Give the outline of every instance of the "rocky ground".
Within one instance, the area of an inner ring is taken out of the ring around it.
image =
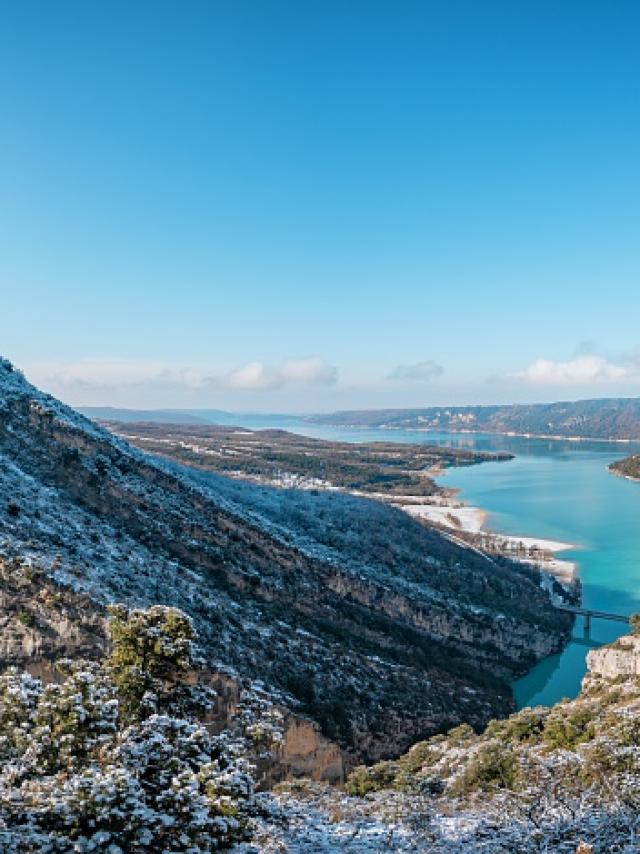
[[[572,854],[634,854],[640,850],[640,636],[624,636],[610,646],[588,653],[589,670],[578,698],[549,707],[526,708],[505,720],[494,721],[479,735],[466,726],[418,744],[397,760],[355,770],[347,780],[346,791],[313,783],[293,783],[281,786],[275,795],[269,796],[252,845],[241,846],[244,852],[335,852],[413,851],[434,854],[526,854],[549,852]]]

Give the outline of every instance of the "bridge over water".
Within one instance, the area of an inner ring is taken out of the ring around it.
[[[592,618],[621,622],[629,624],[629,617],[625,615],[616,614],[578,607],[565,604],[554,603],[555,607],[560,610],[584,617],[584,630],[586,634],[590,631]]]

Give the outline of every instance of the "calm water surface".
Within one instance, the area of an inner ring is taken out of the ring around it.
[[[631,453],[640,453],[640,444],[555,441],[474,434],[454,434],[336,428],[306,424],[292,417],[263,423],[259,417],[247,417],[242,424],[248,427],[279,427],[312,436],[350,441],[399,441],[446,445],[481,450],[505,450],[516,454],[515,460],[447,470],[440,483],[459,489],[462,500],[487,510],[489,514],[485,527],[502,533],[545,537],[575,544],[575,550],[560,555],[578,563],[585,607],[616,613],[629,614],[640,610],[640,485],[608,473],[607,464]],[[513,685],[517,705],[550,704],[562,698],[576,696],[586,669],[585,658],[588,649],[613,640],[626,630],[624,624],[594,619],[589,639],[584,637],[582,621],[579,617],[574,627],[574,639],[561,654],[546,659]]]

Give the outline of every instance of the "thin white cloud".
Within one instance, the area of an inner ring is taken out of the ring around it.
[[[522,381],[532,385],[546,385],[569,386],[585,385],[593,383],[620,381],[626,381],[638,379],[638,371],[633,369],[629,363],[616,363],[596,354],[584,354],[567,361],[554,361],[541,358],[536,360],[523,371],[510,375],[510,378]]]
[[[408,382],[428,382],[442,375],[444,371],[443,366],[432,360],[427,360],[412,364],[403,364],[399,365],[388,375],[388,379],[397,381]]]
[[[325,362],[318,358],[309,358],[298,360],[289,360],[284,362],[279,370],[281,376],[284,382],[288,383],[320,385],[332,385],[336,383],[338,379],[338,373],[337,368]]]
[[[169,366],[163,363],[151,360],[109,359],[86,359],[67,363],[35,363],[28,371],[29,378],[38,384],[84,389],[109,389],[159,383],[167,385],[176,385],[188,388],[199,388],[206,384],[206,377],[191,368]]]
[[[272,368],[259,361],[250,362],[227,375],[224,380],[226,387],[242,389],[273,389],[291,385],[332,385],[337,382],[338,374],[337,369],[318,358],[310,358],[299,360],[290,360],[283,362],[278,368]]]
[[[258,361],[252,361],[237,369],[229,373],[225,379],[225,384],[228,388],[247,389],[256,389],[274,387],[274,383],[273,378],[263,363]]]

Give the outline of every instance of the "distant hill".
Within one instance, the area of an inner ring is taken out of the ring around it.
[[[288,427],[294,428],[305,421],[303,416],[276,414],[248,413],[236,413],[215,409],[157,409],[147,410],[110,407],[80,407],[76,410],[94,421],[120,423],[160,423],[164,424],[241,426],[256,429]]]
[[[210,421],[204,417],[175,410],[143,410],[109,407],[79,407],[78,411],[90,419],[97,421],[116,421],[126,423],[133,422],[181,424],[206,424]]]
[[[433,431],[507,433],[552,437],[617,440],[640,440],[640,398],[610,398],[545,404],[435,407],[420,409],[397,409],[346,411],[309,417],[309,422],[342,426]]]

